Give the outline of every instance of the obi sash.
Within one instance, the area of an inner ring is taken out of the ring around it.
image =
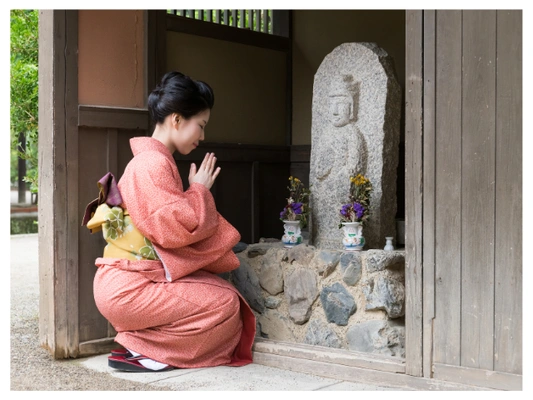
[[[135,227],[127,210],[121,208],[122,200],[115,178],[111,173],[107,173],[97,184],[99,191],[99,197],[91,202],[87,207],[83,219],[82,226],[85,225],[93,233],[102,231],[107,244],[104,249],[103,254],[103,258],[117,258],[130,260],[134,261],[139,260],[159,260],[153,245],[150,240],[143,236],[139,230]]]

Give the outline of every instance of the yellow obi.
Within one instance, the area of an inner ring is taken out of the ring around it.
[[[159,260],[151,241],[142,235],[134,225],[127,211],[118,206],[110,207],[105,203],[98,206],[91,218],[87,223],[87,227],[93,233],[102,230],[104,238],[108,244],[104,247],[103,258],[118,258],[132,260]]]

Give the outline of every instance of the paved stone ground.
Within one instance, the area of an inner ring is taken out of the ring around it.
[[[177,370],[161,373],[151,373],[145,374],[116,372],[107,367],[107,355],[74,360],[54,360],[39,344],[38,326],[39,298],[39,287],[37,233],[28,235],[11,235],[10,240],[11,259],[10,300],[10,340],[11,346],[10,391],[191,391],[195,390],[212,391],[216,390],[237,391],[265,391],[269,390],[282,391],[306,391],[327,390],[352,391],[367,390],[378,391],[395,389],[358,383],[346,382],[254,364],[239,368],[223,367],[189,370]]]

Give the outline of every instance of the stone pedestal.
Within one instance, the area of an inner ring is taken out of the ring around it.
[[[313,246],[302,244],[290,249],[284,248],[281,243],[261,243],[251,245],[245,250],[237,254],[241,264],[239,268],[231,272],[227,278],[233,283],[252,307],[258,322],[258,335],[270,339],[296,343],[300,343],[404,357],[405,329],[404,325],[405,299],[404,277],[405,269],[404,251],[377,250],[350,252],[317,249]]]
[[[310,183],[312,191],[310,199],[310,243],[321,249],[342,249],[342,231],[338,229],[340,207],[348,201],[350,181],[349,176],[354,169],[369,178],[374,188],[371,198],[371,216],[362,233],[366,240],[365,249],[384,248],[386,236],[395,236],[396,196],[396,185],[399,149],[401,106],[401,89],[395,76],[393,61],[384,50],[372,43],[346,43],[339,46],[326,56],[315,75],[313,90],[312,119],[312,141],[310,165]]]

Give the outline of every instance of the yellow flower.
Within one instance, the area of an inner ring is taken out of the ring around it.
[[[300,180],[298,178],[294,178],[294,180],[296,183],[300,183]]]
[[[361,186],[366,184],[370,181],[362,175],[360,174],[358,174],[354,179],[353,177],[353,181],[351,180],[353,182],[358,186]]]
[[[293,177],[291,176],[290,175],[289,180],[293,180]]]

